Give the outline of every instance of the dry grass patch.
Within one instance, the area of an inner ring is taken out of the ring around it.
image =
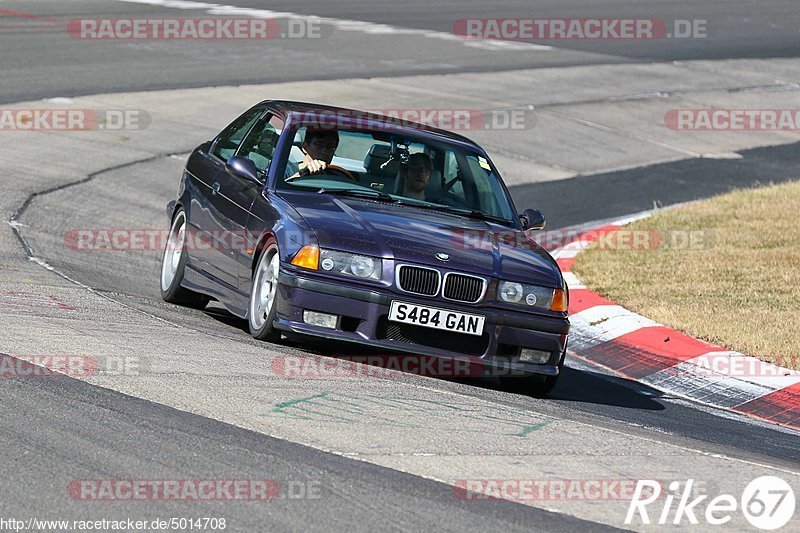
[[[662,245],[654,249],[616,250],[594,246],[577,256],[574,271],[581,280],[596,291],[627,308],[692,336],[784,366],[800,368],[800,181],[787,184],[737,191],[688,206],[660,213],[627,226],[623,230],[650,230],[646,236],[664,238]],[[682,245],[694,238],[694,246]]]

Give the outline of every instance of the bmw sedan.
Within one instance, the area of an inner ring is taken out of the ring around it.
[[[519,215],[494,164],[482,148],[460,135],[375,114],[299,102],[265,101],[245,112],[215,138],[196,148],[189,157],[174,201],[167,206],[171,227],[162,261],[161,292],[167,302],[202,308],[213,298],[247,322],[254,338],[277,342],[285,335],[316,337],[366,345],[378,353],[420,354],[426,357],[466,358],[494,370],[531,394],[545,394],[553,388],[563,366],[568,337],[568,289],[556,262],[531,236],[545,225],[543,213],[530,208]]]

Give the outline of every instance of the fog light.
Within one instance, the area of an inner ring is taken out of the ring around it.
[[[520,362],[526,362],[536,364],[545,364],[550,360],[551,354],[550,352],[538,350],[526,349],[522,348],[520,355]]]
[[[304,310],[303,317],[304,322],[316,326],[331,329],[337,329],[338,316],[330,314]]]

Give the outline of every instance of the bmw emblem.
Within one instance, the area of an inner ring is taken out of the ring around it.
[[[439,252],[434,256],[439,260],[445,262],[449,261],[450,259],[450,255],[446,253]]]

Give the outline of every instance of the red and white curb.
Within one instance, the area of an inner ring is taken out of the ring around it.
[[[708,405],[741,413],[794,429],[800,429],[800,371],[784,368],[696,339],[664,326],[613,303],[587,287],[572,272],[573,260],[580,251],[604,236],[635,220],[649,216],[651,212],[595,225],[585,225],[569,243],[551,252],[562,270],[570,290],[569,314],[572,325],[570,336],[570,351],[580,358],[609,369],[620,375],[643,383],[663,391]]]

